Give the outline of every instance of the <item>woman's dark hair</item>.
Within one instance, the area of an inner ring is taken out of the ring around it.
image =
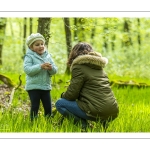
[[[70,53],[69,58],[67,64],[69,67],[71,65],[74,59],[80,55],[85,55],[92,51],[93,51],[92,46],[89,44],[85,42],[81,42],[77,44],[76,44],[72,49]]]

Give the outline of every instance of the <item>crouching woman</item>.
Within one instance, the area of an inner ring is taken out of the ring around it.
[[[119,111],[118,105],[116,99],[110,86],[109,80],[108,77],[103,68],[105,67],[108,62],[108,59],[104,57],[99,53],[94,51],[91,45],[87,43],[83,42],[80,43],[76,44],[73,48],[71,52],[68,60],[68,64],[70,67],[71,73],[71,77],[70,84],[65,92],[61,94],[61,98],[55,103],[57,111],[60,113],[65,117],[69,119],[69,118],[73,118],[76,125],[79,122],[83,123],[82,124],[82,128],[87,128],[87,122],[88,120],[95,121],[99,121],[103,126],[105,130],[107,127],[107,123],[108,123],[116,118],[117,118]]]

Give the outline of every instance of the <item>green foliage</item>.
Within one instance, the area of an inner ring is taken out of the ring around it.
[[[150,26],[149,18],[140,18],[140,25],[138,25],[137,18],[82,18],[82,26],[78,23],[75,27],[73,18],[70,18],[71,24],[70,26],[73,36],[76,31],[84,27],[84,33],[86,42],[92,43],[93,48],[104,56],[108,58],[109,62],[107,66],[104,68],[109,77],[110,81],[134,81],[137,83],[143,83],[150,84],[149,76],[150,72],[149,65],[150,67],[150,47],[149,45],[150,41],[149,34],[150,36],[149,24]],[[39,118],[32,124],[29,120],[29,114],[30,102],[27,93],[24,89],[25,83],[25,74],[23,70],[22,34],[23,18],[7,18],[8,22],[6,28],[6,32],[2,56],[3,64],[0,68],[0,72],[6,75],[18,86],[19,80],[19,75],[21,74],[22,83],[21,88],[15,91],[13,102],[11,108],[8,110],[1,106],[0,113],[0,132],[79,132],[81,131],[80,127],[74,126],[72,122],[65,120],[62,126],[58,125],[58,120],[60,119],[60,115],[58,112],[50,122],[43,117],[43,110],[40,106]],[[118,118],[113,121],[109,126],[107,132],[149,132],[149,106],[150,88],[131,88],[127,87],[122,89],[114,86],[113,90],[119,104],[120,112]],[[70,76],[64,74],[66,69],[67,55],[67,50],[65,42],[65,35],[63,22],[63,18],[52,18],[50,29],[50,34],[51,36],[49,40],[48,50],[51,54],[58,68],[58,74],[52,77],[52,92],[51,90],[52,101],[55,102],[60,98],[61,93],[65,91],[69,83]],[[103,132],[101,129],[101,125],[92,122],[94,126],[92,132]],[[129,24],[130,33],[124,32],[124,22],[126,19]],[[37,32],[37,18],[34,18],[33,25],[34,27],[33,32]],[[132,41],[132,46],[129,42],[129,45],[123,46],[122,42],[128,42],[131,37]],[[78,36],[75,40],[72,36],[73,45],[78,42]],[[107,41],[108,47],[104,47],[104,39]],[[138,35],[140,34],[141,46],[138,42]],[[94,28],[95,32],[93,37],[91,39],[91,34]],[[115,50],[112,49],[112,43],[115,43]],[[91,128],[87,130],[91,133]]]
[[[84,29],[86,42],[92,43],[93,48],[97,51],[101,52],[103,56],[106,56],[109,60],[109,64],[105,69],[109,75],[126,76],[133,78],[149,78],[149,59],[150,53],[149,48],[150,50],[149,44],[150,40],[149,35],[150,32],[149,27],[149,18],[140,18],[140,25],[138,25],[137,18],[101,18],[81,18],[81,21],[83,24],[74,25],[74,18],[70,18],[71,23],[70,27],[72,32],[72,37],[73,45],[79,41],[73,38],[76,30],[78,31],[84,23]],[[7,18],[6,35],[6,39],[5,37],[2,59],[4,65],[0,67],[0,71],[4,73],[6,72],[10,72],[22,74],[23,72],[23,53],[22,49],[23,45],[22,31],[23,25],[23,18]],[[51,38],[49,40],[48,50],[52,55],[56,64],[58,67],[58,73],[60,74],[64,73],[66,69],[67,57],[67,51],[65,37],[64,24],[63,18],[52,18],[50,29]],[[130,35],[133,44],[126,47],[122,45],[122,41],[128,41],[123,38],[129,38]],[[129,33],[124,32],[123,28],[125,19],[128,21],[130,29]],[[33,32],[37,32],[37,18],[33,18]],[[107,41],[108,46],[107,49],[104,45],[104,37]],[[141,44],[139,46],[138,40],[138,34],[140,34]],[[112,50],[112,42],[115,46],[116,49]],[[90,36],[94,30],[93,37]],[[29,25],[29,19],[28,22]],[[107,28],[104,27],[107,26]],[[127,37],[124,36],[127,35]]]

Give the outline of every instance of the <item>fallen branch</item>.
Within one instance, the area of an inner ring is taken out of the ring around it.
[[[0,75],[0,80],[10,87],[13,88],[11,87],[15,87],[15,85],[10,78],[5,75],[1,74]]]
[[[17,87],[16,88],[14,87],[11,92],[9,103],[9,107],[11,105],[14,95],[15,92],[21,85],[22,84],[21,75],[19,75],[19,83]]]
[[[13,88],[10,95],[9,106],[11,105],[14,95],[15,91],[15,88]]]
[[[111,81],[110,83],[111,87],[114,87],[115,86],[119,88],[131,87],[131,88],[135,87],[140,88],[146,88],[150,87],[150,85],[145,83],[139,83],[132,80],[126,81],[117,80],[115,81]]]

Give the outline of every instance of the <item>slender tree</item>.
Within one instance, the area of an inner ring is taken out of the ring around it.
[[[128,47],[128,46],[132,45],[132,40],[130,34],[130,23],[129,19],[126,19],[125,17],[124,22],[124,31],[123,44],[124,47]]]
[[[72,40],[71,36],[70,23],[70,22],[69,18],[64,18],[64,25],[66,38],[67,52],[68,58],[72,47],[72,42],[71,38]],[[69,68],[68,67],[67,65],[66,72],[68,75],[70,72]]]
[[[7,19],[5,18],[0,18],[0,65],[2,65],[2,56],[3,44],[5,35],[6,23]]]
[[[94,39],[96,30],[97,20],[95,20],[94,25],[91,30],[91,39],[93,39]],[[93,40],[92,41],[91,45],[92,43],[93,45]]]
[[[48,46],[50,35],[50,28],[51,18],[39,18],[38,21],[38,27],[37,32],[42,34],[45,38],[46,41],[45,44],[48,48]]]
[[[32,26],[33,18],[29,18],[30,24],[30,35],[32,32]]]
[[[137,18],[138,26],[138,38],[137,36],[138,40],[139,50],[141,49],[141,38],[140,31],[140,27],[141,21],[140,23],[140,18]]]
[[[116,32],[115,31],[117,30],[117,26],[113,26],[113,31],[111,35],[111,47],[113,52],[115,49],[115,41],[117,37],[116,36]]]
[[[103,33],[104,31],[103,38],[103,47],[105,50],[106,52],[108,48],[108,44],[107,40],[108,42],[107,37],[108,39],[107,35],[108,37],[107,31],[108,33],[108,22],[105,20],[106,21],[103,28]],[[105,17],[104,19],[106,19]]]
[[[26,38],[27,26],[27,18],[24,18],[23,23],[23,54],[25,55],[26,51],[26,47],[25,44],[26,46],[25,40],[26,42]]]
[[[115,34],[111,35],[112,41],[111,43],[112,49],[113,52],[115,49],[115,42],[114,42],[116,38]]]
[[[78,40],[77,31],[77,18],[74,18],[74,25],[75,27],[73,31],[74,31],[74,40],[77,41]]]

